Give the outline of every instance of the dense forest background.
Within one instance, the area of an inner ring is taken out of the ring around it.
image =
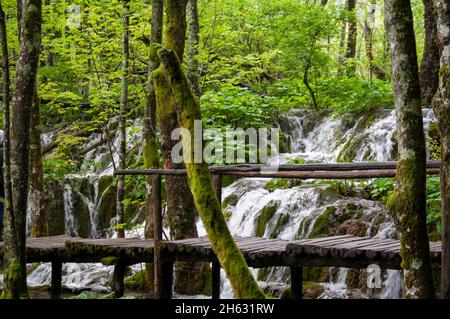
[[[207,126],[222,127],[264,127],[275,124],[277,113],[292,108],[311,108],[334,111],[337,115],[347,111],[358,112],[378,107],[393,107],[390,60],[383,22],[384,17],[382,1],[359,1],[351,12],[343,1],[330,1],[325,5],[312,1],[277,0],[273,1],[199,1],[200,34],[199,53],[195,58],[199,65],[199,86],[204,121]],[[60,1],[50,0],[43,5],[43,40],[38,75],[38,90],[41,101],[42,127],[44,131],[60,129],[56,152],[45,158],[44,167],[48,175],[79,171],[81,162],[71,150],[87,141],[86,136],[93,131],[114,130],[120,108],[122,50],[122,7],[119,1]],[[151,6],[149,1],[131,1],[130,6],[130,65],[129,102],[126,117],[128,127],[133,127],[133,120],[144,115],[146,99]],[[4,1],[12,67],[17,59],[18,46],[16,14],[16,1]],[[422,1],[413,0],[418,56],[422,59],[425,38],[423,21],[424,9]],[[129,163],[136,167],[143,163]]]

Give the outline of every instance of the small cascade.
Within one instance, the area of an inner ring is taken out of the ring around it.
[[[74,237],[78,236],[78,234],[76,222],[74,214],[73,191],[72,186],[68,183],[67,182],[64,186],[64,202],[65,224],[65,235]]]
[[[65,180],[64,189],[65,232],[68,236],[80,236],[94,238],[99,238],[101,231],[99,223],[99,209],[104,197],[100,193],[100,182],[101,178],[97,175],[89,175],[85,176],[75,175],[68,175]]]

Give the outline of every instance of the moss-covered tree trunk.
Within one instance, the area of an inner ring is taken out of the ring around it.
[[[195,204],[214,250],[231,283],[236,298],[265,298],[264,294],[259,288],[248,267],[242,254],[235,243],[229,231],[213,186],[212,179],[206,163],[199,164],[184,160],[188,173],[189,185],[195,200]],[[191,90],[189,82],[182,70],[180,62],[174,52],[163,49],[159,51],[161,65],[153,74],[158,102],[158,107],[169,103],[169,108],[178,114],[181,126],[189,130],[191,138],[183,139],[185,153],[194,158],[194,146],[188,153],[186,146],[193,145],[194,133],[194,120],[201,120],[200,106]]]
[[[433,298],[434,294],[426,222],[426,158],[418,67],[411,5],[409,0],[385,0],[385,25],[390,44],[397,122],[398,161],[396,181],[396,191],[390,202],[390,208],[395,217],[400,234],[402,263],[402,267],[404,271],[404,297],[409,298]]]
[[[0,38],[2,50],[2,86],[3,118],[3,128],[4,132],[3,149],[3,159],[2,180],[0,181],[3,185],[4,194],[3,213],[9,209],[7,205],[12,202],[11,195],[10,163],[10,71],[7,34],[6,25],[6,17],[0,2]],[[3,220],[4,215],[0,215],[0,240],[3,240],[4,225]]]
[[[144,129],[144,166],[149,169],[159,167],[159,143],[157,135],[156,102],[156,98],[154,89],[153,80],[151,73],[158,68],[159,64],[157,53],[158,48],[162,43],[163,13],[163,0],[152,0],[152,6],[151,29],[150,42],[149,59],[148,90],[146,100],[145,122]],[[147,189],[148,191],[146,203],[146,218],[144,235],[146,239],[152,239],[154,232],[154,224],[153,220],[154,212],[154,206],[152,202],[152,190],[156,188],[154,183],[158,183],[158,176],[151,176],[147,178]],[[153,290],[154,282],[154,267],[152,262],[146,265],[146,285],[149,290]]]
[[[199,38],[199,34],[200,28],[199,23],[198,4],[197,0],[187,0],[188,31],[188,46],[187,59],[188,77],[190,81],[193,93],[198,97],[200,96],[199,71],[198,54]]]
[[[197,214],[194,201],[187,180],[186,176],[166,176],[166,182],[167,204],[167,215],[171,238],[175,240],[198,237],[196,225],[196,220]],[[187,27],[186,20],[186,0],[164,0],[166,16],[164,38],[164,46],[175,51],[182,61],[184,55],[186,31]],[[161,148],[164,164],[164,168],[171,169],[185,168],[183,163],[174,163],[171,154],[173,148],[178,142],[171,139],[172,132],[179,127],[175,105],[170,97],[163,99],[157,96],[157,116],[160,130]],[[203,272],[204,264],[200,263],[176,263],[175,291],[182,294],[195,294],[200,292],[203,287]]]
[[[26,257],[25,252],[27,199],[29,186],[29,159],[31,114],[36,83],[36,78],[41,42],[41,16],[42,4],[41,0],[24,0],[22,4],[22,11],[20,43],[20,52],[16,71],[15,90],[13,98],[13,113],[11,125],[11,163],[12,203],[6,213],[8,217],[8,226],[5,244],[4,264],[5,268],[5,289],[2,297],[16,299],[28,297],[26,278]]]
[[[347,11],[349,15],[348,26],[348,34],[346,50],[345,58],[347,59],[347,65],[348,63],[347,72],[348,75],[354,75],[356,70],[356,64],[354,60],[356,56],[357,38],[357,27],[356,4],[356,0],[347,0]]]
[[[423,102],[427,105],[431,105],[432,100],[437,90],[439,83],[439,59],[440,55],[439,50],[439,45],[437,35],[436,12],[434,2],[434,0],[422,0],[425,8],[424,18],[425,34],[425,43],[420,73],[421,87],[421,94]]]
[[[30,169],[29,184],[28,211],[31,217],[31,221],[32,225],[31,232],[32,237],[44,237],[48,235],[48,228],[47,219],[45,215],[44,202],[45,195],[44,192],[44,180],[42,156],[41,142],[40,101],[36,90],[34,95],[34,99],[31,116],[30,139]]]
[[[121,79],[121,93],[119,117],[119,169],[126,169],[126,117],[128,101],[128,84],[129,62],[129,0],[122,0],[123,29],[122,34],[122,56]],[[117,223],[122,226],[118,228],[118,238],[125,238],[125,231],[123,226],[125,222],[124,194],[125,184],[125,176],[119,176],[118,181],[116,197],[116,209]]]
[[[440,62],[440,78],[438,91],[433,101],[433,108],[438,119],[442,140],[441,156],[443,165],[441,171],[441,190],[442,198],[441,202],[442,222],[442,256],[441,279],[441,298],[450,299],[450,2],[443,0],[436,0],[438,38],[442,51]]]

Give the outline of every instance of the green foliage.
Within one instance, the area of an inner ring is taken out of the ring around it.
[[[395,183],[393,179],[387,178],[380,178],[378,179],[374,179],[371,184],[370,187],[371,190],[370,193],[373,199],[378,200],[384,200],[394,191]]]
[[[441,200],[440,181],[440,177],[429,177],[427,180],[426,197],[427,195],[427,223],[432,229],[438,233],[440,233],[442,228],[441,219]]]
[[[73,173],[73,167],[70,163],[63,159],[55,158],[51,157],[47,157],[43,159],[44,181],[60,181],[64,179],[64,176]]]

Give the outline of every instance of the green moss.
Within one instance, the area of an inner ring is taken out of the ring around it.
[[[117,264],[117,263],[120,259],[118,257],[112,256],[108,256],[110,257],[105,257],[101,259],[101,263],[106,266],[109,266]]]
[[[302,182],[301,180],[293,179],[273,178],[275,179],[272,179],[266,184],[264,188],[270,192],[274,191],[278,189],[286,189],[298,186],[301,186]]]
[[[283,227],[289,223],[290,219],[290,218],[289,214],[281,214],[278,219],[274,229],[273,230],[270,235],[270,238],[277,238]]]
[[[317,283],[322,282],[326,282],[328,278],[328,267],[303,267],[303,281],[306,282],[312,282]]]
[[[232,210],[224,210],[223,213],[224,216],[227,221],[231,218],[232,214]]]
[[[262,268],[258,270],[257,276],[257,280],[260,281],[266,281],[270,272],[270,268]]]
[[[212,292],[212,272],[211,267],[207,266],[209,267],[204,267],[203,272],[203,281],[204,283],[203,288],[200,292],[200,295],[211,296]]]
[[[124,284],[126,289],[137,290],[145,291],[147,282],[146,281],[146,274],[145,270],[141,270],[133,275],[133,276],[126,279],[125,278]]]
[[[280,203],[279,201],[271,201],[262,209],[255,222],[256,223],[255,228],[255,236],[258,237],[263,237],[266,229],[267,224],[274,215],[279,207]]]
[[[225,208],[229,206],[234,206],[238,203],[239,197],[234,194],[232,194],[224,199],[222,203],[222,208]]]
[[[323,213],[315,220],[314,225],[309,237],[312,238],[322,237],[327,235],[329,234],[322,232],[327,229],[327,226],[329,222],[329,219],[330,215],[335,213],[336,211],[336,207],[332,206],[330,206],[325,209],[324,213]]]

